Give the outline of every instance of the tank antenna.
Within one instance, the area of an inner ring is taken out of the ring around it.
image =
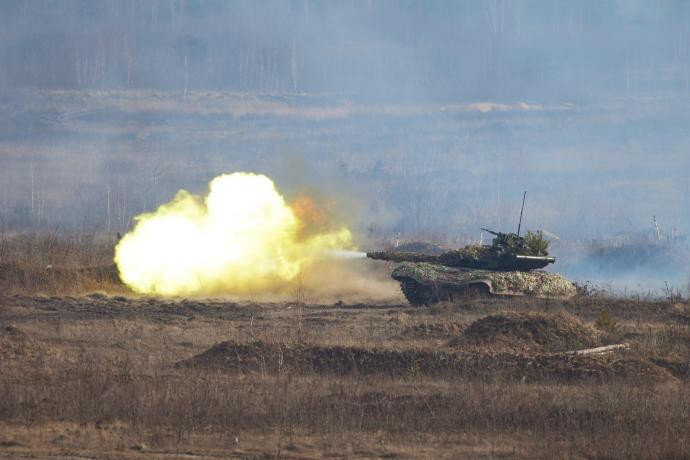
[[[518,238],[519,237],[521,228],[521,224],[523,215],[525,201],[526,195],[526,191],[524,191],[523,196],[522,204],[519,222],[517,233]]]

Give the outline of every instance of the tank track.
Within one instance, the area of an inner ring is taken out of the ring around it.
[[[410,304],[414,306],[418,306],[431,305],[443,301],[454,301],[488,297],[492,295],[484,284],[471,284],[460,288],[456,290],[440,290],[436,292],[431,287],[423,285],[412,279],[403,278],[399,280],[402,292]]]
[[[433,296],[430,288],[426,287],[411,279],[400,279],[401,290],[409,303],[415,306],[422,306],[433,302]]]

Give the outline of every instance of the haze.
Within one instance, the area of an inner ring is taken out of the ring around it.
[[[249,171],[270,175],[282,189],[295,194],[307,189],[331,196],[359,236],[441,234],[451,239],[478,239],[480,226],[515,231],[522,190],[528,190],[525,228],[543,228],[567,240],[605,238],[621,233],[652,233],[654,215],[664,235],[681,235],[687,232],[689,199],[690,4],[678,1],[308,1],[256,1],[130,0],[94,2],[82,1],[1,2],[0,13],[0,213],[4,230],[42,229],[76,232],[123,232],[131,227],[132,217],[170,199],[179,188],[203,193],[209,180],[222,172]]]

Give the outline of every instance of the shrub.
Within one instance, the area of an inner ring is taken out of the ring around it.
[[[621,337],[621,333],[618,322],[613,318],[607,309],[602,309],[597,317],[595,322],[595,326],[598,330],[602,332],[608,336],[612,339],[618,339]]]
[[[548,255],[549,240],[544,237],[541,231],[534,232],[528,231],[525,236],[525,242],[528,248],[529,252],[533,255],[541,255],[545,256]]]

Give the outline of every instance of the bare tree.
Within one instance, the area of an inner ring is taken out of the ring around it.
[[[297,91],[298,67],[298,62],[297,47],[295,39],[293,38],[292,42],[290,63],[291,75],[292,88],[295,93]]]
[[[176,50],[182,64],[183,72],[183,98],[186,102],[189,88],[189,82],[190,66],[199,65],[204,61],[205,55],[205,47],[201,40],[188,35],[176,41]]]

